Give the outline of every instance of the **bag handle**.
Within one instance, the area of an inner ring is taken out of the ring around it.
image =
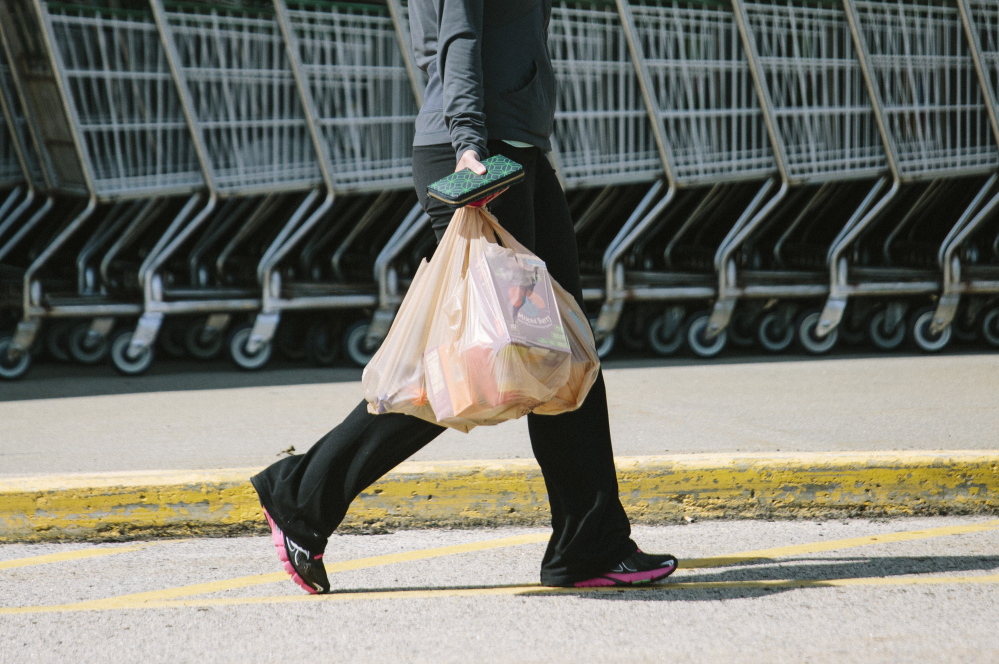
[[[481,212],[481,217],[487,224],[489,228],[500,241],[499,243],[517,253],[527,253],[532,255],[536,255],[515,239],[513,235],[502,226],[494,215],[488,209],[484,208],[476,208],[476,211]]]

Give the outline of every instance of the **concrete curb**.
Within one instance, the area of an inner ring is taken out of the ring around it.
[[[617,458],[621,497],[635,523],[663,523],[695,518],[824,518],[852,516],[999,513],[999,451],[945,451],[937,452],[867,452],[807,454],[711,454]],[[258,469],[231,469],[212,471],[157,471],[0,479],[0,541],[84,540],[260,532],[264,524],[255,493],[246,479]],[[534,460],[407,462],[364,492],[354,504],[343,529],[376,531],[390,528],[453,527],[541,524],[549,522],[544,482]]]

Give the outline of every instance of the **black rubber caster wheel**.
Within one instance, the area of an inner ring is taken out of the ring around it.
[[[949,343],[952,337],[952,324],[935,334],[930,329],[936,311],[934,307],[927,307],[914,313],[911,318],[909,331],[914,342],[919,349],[928,353],[934,353],[942,351]]]
[[[109,343],[106,337],[95,337],[90,334],[90,323],[78,323],[71,330],[68,336],[68,347],[70,355],[79,363],[87,365],[98,364],[107,357],[109,350]]]
[[[369,326],[368,321],[357,321],[349,326],[344,334],[343,341],[344,350],[351,361],[359,367],[364,367],[371,360],[378,349],[378,346],[369,347],[365,341]]]
[[[892,329],[887,329],[887,311],[881,310],[872,315],[869,323],[868,330],[869,337],[872,342],[878,349],[886,351],[894,350],[901,346],[904,342],[906,337],[906,326],[904,322],[900,322]]]
[[[727,332],[723,330],[713,338],[708,339],[706,335],[710,317],[710,313],[704,312],[692,316],[688,324],[686,337],[688,345],[694,354],[702,358],[711,358],[716,356],[724,349],[727,339]]]
[[[246,347],[252,333],[252,325],[246,324],[236,327],[230,336],[228,347],[230,356],[234,363],[241,369],[250,371],[259,369],[266,365],[272,355],[273,345],[269,342],[263,345],[251,354]]]
[[[770,311],[761,318],[757,332],[758,341],[763,348],[772,353],[781,353],[785,351],[793,344],[795,336],[795,328],[785,312],[775,311]]]
[[[127,330],[120,330],[112,339],[110,345],[110,354],[113,366],[122,374],[129,376],[141,375],[149,369],[154,359],[154,353],[152,347],[147,347],[136,357],[130,357],[127,352],[134,332]]]
[[[26,352],[16,356],[10,356],[9,350],[13,344],[13,336],[4,336],[0,338],[0,379],[11,380],[22,377],[30,368],[32,360],[31,354]]]
[[[827,353],[835,347],[839,337],[839,327],[834,328],[824,337],[817,336],[816,331],[821,319],[821,311],[810,311],[800,317],[797,326],[797,339],[802,348],[811,354],[818,355]]]

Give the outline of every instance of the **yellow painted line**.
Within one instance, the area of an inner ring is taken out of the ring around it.
[[[112,548],[90,549],[79,550],[0,561],[0,570],[86,559],[136,551],[151,547],[156,543],[143,543],[145,544]]]
[[[545,534],[530,534],[526,535],[488,540],[436,548],[389,554],[326,564],[327,574],[364,569],[368,568],[504,547],[547,541],[550,535]],[[145,601],[175,598],[243,588],[283,581],[290,577],[284,572],[261,574],[220,581],[197,584],[162,590],[140,593],[113,598],[113,602],[127,599]]]
[[[621,498],[634,522],[660,523],[683,517],[836,516],[857,513],[899,515],[934,513],[949,510],[964,513],[994,513],[999,507],[999,450],[977,451],[796,453],[792,454],[700,454],[616,458]],[[256,469],[224,469],[220,470],[97,474],[0,479],[0,541],[33,541],[45,539],[98,537],[110,531],[208,533],[245,532],[247,524],[263,524],[257,496],[247,479]],[[358,497],[344,525],[348,527],[377,523],[393,528],[414,528],[454,523],[465,525],[530,525],[547,523],[550,517],[543,478],[534,460],[485,460],[402,464]]]
[[[564,589],[527,585],[494,587],[354,592],[345,592],[321,596],[306,595],[236,598],[183,599],[196,595],[248,587],[287,580],[284,571],[232,579],[61,605],[0,608],[0,615],[121,609],[226,606],[307,601],[348,601],[364,599],[394,599],[520,594],[534,592],[550,593],[636,590],[632,589]],[[776,558],[872,545],[892,543],[988,531],[999,528],[999,519],[975,524],[898,532],[758,550],[682,562],[681,567],[688,569],[708,568]],[[956,577],[941,576],[937,577],[902,577],[882,579],[792,580],[761,581],[675,582],[653,587],[671,589],[805,587],[939,583],[998,583],[999,576],[976,576]],[[540,533],[437,548],[376,556],[326,565],[329,574],[469,552],[545,541],[549,535]]]
[[[535,584],[472,588],[413,589],[347,592],[324,595],[297,594],[293,595],[262,597],[187,599],[124,602],[109,608],[124,609],[204,608],[311,602],[343,602],[501,596],[534,596],[667,591],[738,589],[757,589],[900,586],[925,585],[999,584],[999,575],[962,576],[898,577],[879,577],[823,580],[817,579],[755,580],[702,582],[676,582],[642,586],[615,588],[547,588]],[[66,607],[27,607],[12,609],[0,609],[0,614],[58,612],[84,610]]]
[[[165,601],[197,595],[244,588],[288,580],[288,576],[284,571],[255,575],[119,596],[105,599],[84,601],[54,606],[0,608],[0,615],[21,613],[99,610],[122,608],[130,608],[134,605],[145,606],[149,602]],[[526,535],[494,539],[436,548],[389,554],[327,564],[326,568],[328,573],[342,572],[458,554],[547,541],[550,535],[537,533]]]
[[[822,580],[816,579],[800,579],[752,581],[681,582],[618,588],[550,588],[537,585],[503,586],[495,587],[399,590],[354,592],[325,595],[293,595],[273,597],[192,599],[156,602],[122,608],[159,608],[202,607],[312,601],[352,601],[398,599],[431,599],[441,597],[462,597],[554,594],[563,595],[660,590],[771,588],[798,588],[821,587],[922,585],[957,584],[999,584],[999,575],[971,576],[885,577]]]
[[[876,544],[884,544],[987,531],[999,528],[999,519],[982,523],[960,526],[951,526],[911,531],[906,531],[837,540],[823,541],[805,544],[750,551],[723,556],[687,560],[679,562],[681,568],[693,569],[725,566],[754,561],[844,549]]]

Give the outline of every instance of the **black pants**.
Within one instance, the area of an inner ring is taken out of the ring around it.
[[[557,416],[528,415],[528,425],[534,453],[543,473],[551,507],[553,533],[542,562],[541,583],[548,585],[565,585],[602,573],[635,551],[629,521],[620,503],[610,437],[604,380],[600,375],[582,408]],[[285,458],[251,478],[263,505],[279,526],[296,542],[315,552],[324,550],[329,537],[342,521],[352,500],[363,490],[443,432],[444,428],[404,414],[369,415],[363,401],[342,423],[326,435],[304,455]],[[550,274],[582,304],[575,235],[565,196],[545,155],[535,148],[518,148],[493,140],[488,144],[492,154],[501,153],[525,166],[525,181],[511,188],[488,206],[503,226],[547,263]],[[414,152],[414,180],[421,203],[431,218],[439,239],[452,215],[450,208],[426,196],[426,185],[454,171],[456,160],[451,145],[417,147]]]

